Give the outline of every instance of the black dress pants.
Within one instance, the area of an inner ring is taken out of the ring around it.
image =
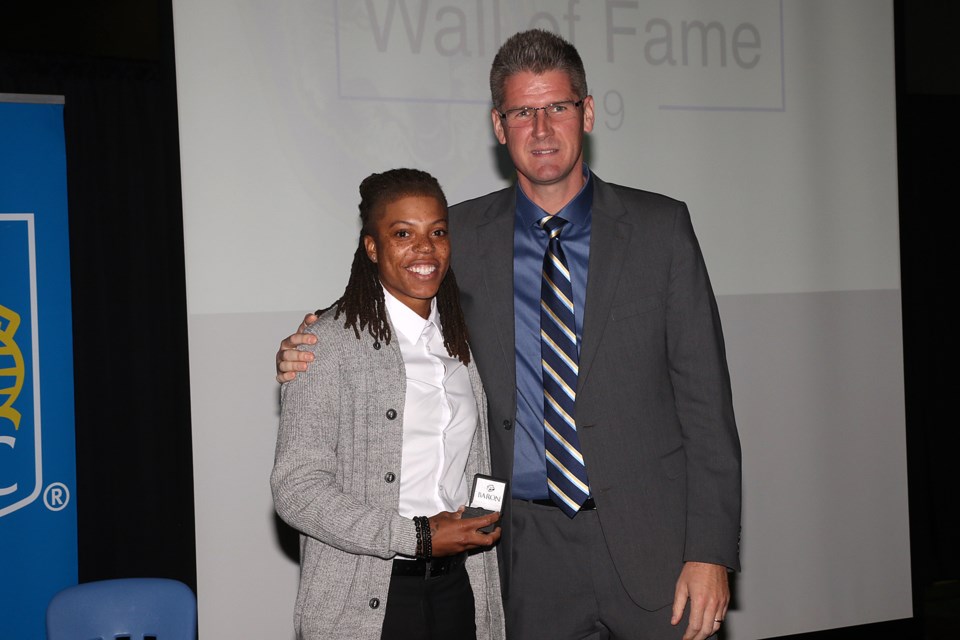
[[[381,636],[381,640],[442,640],[453,639],[476,640],[474,597],[465,567],[461,564],[458,568],[445,575],[427,578],[422,575],[392,575],[389,588],[384,622]]]

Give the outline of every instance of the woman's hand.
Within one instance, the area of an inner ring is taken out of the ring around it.
[[[462,519],[463,506],[456,512],[441,512],[429,518],[431,533],[432,557],[443,557],[450,556],[481,547],[490,547],[499,540],[502,530],[498,527],[491,533],[484,533],[478,530],[499,521],[500,515],[498,511],[487,515],[474,518]]]

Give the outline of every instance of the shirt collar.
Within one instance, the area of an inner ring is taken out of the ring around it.
[[[381,286],[384,294],[385,304],[391,323],[398,333],[411,344],[417,344],[426,326],[431,323],[439,329],[439,316],[435,297],[431,300],[430,313],[427,319],[423,318]]]
[[[592,207],[593,195],[592,173],[584,162],[582,168],[584,183],[579,192],[556,214],[575,226],[583,226],[588,224]],[[535,226],[541,218],[548,214],[531,200],[523,191],[518,182],[517,191],[516,209],[524,227]]]

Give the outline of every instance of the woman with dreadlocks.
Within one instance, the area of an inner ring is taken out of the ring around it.
[[[315,364],[283,388],[275,465],[270,479],[278,515],[301,532],[301,578],[295,610],[295,628],[300,639],[356,638],[373,639],[459,638],[502,639],[503,619],[496,555],[490,548],[499,538],[499,528],[488,534],[479,530],[496,522],[499,513],[462,520],[462,506],[468,501],[469,481],[477,473],[490,473],[486,402],[470,353],[454,275],[450,270],[446,199],[437,181],[424,171],[397,169],[367,177],[360,186],[361,235],[344,295],[306,330],[316,335]]]

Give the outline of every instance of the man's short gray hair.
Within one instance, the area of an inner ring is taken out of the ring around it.
[[[584,67],[579,54],[574,46],[558,35],[541,29],[533,29],[512,35],[500,48],[493,61],[490,73],[490,84],[493,106],[499,110],[503,108],[505,96],[505,85],[508,78],[520,72],[531,72],[538,75],[551,71],[562,71],[567,73],[573,90],[579,99],[585,98],[588,94]]]

